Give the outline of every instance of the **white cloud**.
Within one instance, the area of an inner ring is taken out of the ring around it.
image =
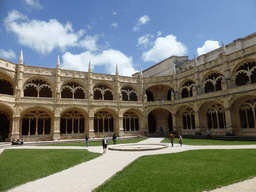
[[[140,29],[140,25],[146,24],[150,19],[147,15],[145,15],[141,17],[140,18],[137,23],[135,27],[133,27],[133,30],[136,31]]]
[[[9,12],[7,17],[4,20],[4,24],[8,32],[11,32],[17,35],[19,43],[26,46],[31,48],[40,53],[44,54],[52,52],[54,49],[58,48],[62,51],[65,51],[68,47],[81,46],[81,44],[87,44],[85,43],[78,43],[79,39],[84,35],[85,31],[81,30],[75,33],[71,23],[67,22],[65,25],[60,23],[55,19],[52,19],[48,22],[37,20],[29,20],[27,16],[22,14],[15,10]]]
[[[185,56],[183,55],[187,54],[187,47],[183,44],[182,43],[177,41],[177,37],[172,35],[169,35],[165,37],[158,37],[154,43],[154,45],[148,52],[144,52],[142,55],[142,60],[146,62],[148,61],[159,62],[169,57],[174,55],[177,56]]]
[[[42,7],[38,1],[39,0],[24,0],[25,4],[30,8],[32,8],[41,9]]]
[[[12,23],[16,21],[17,22],[21,20],[28,20],[28,17],[25,15],[21,13],[16,10],[12,10],[14,11],[8,12],[8,16],[5,18],[4,19],[4,24]],[[6,25],[7,28],[9,25]]]
[[[217,41],[208,40],[206,41],[205,42],[203,46],[198,48],[197,51],[198,56],[204,54],[220,47],[219,42]]]
[[[155,36],[148,34],[147,34],[143,36],[138,38],[137,45],[137,46],[141,45],[145,46],[143,47],[146,48],[151,44],[152,44],[150,40],[150,38],[153,38]]]
[[[95,37],[90,36],[86,36],[84,39],[79,42],[79,44],[80,46],[85,48],[89,50],[90,51],[97,51],[98,49],[98,47],[96,43],[99,37],[98,35],[93,36]]]
[[[111,26],[112,26],[116,28],[117,28],[118,23],[112,23]]]
[[[158,31],[157,34],[157,36],[161,36],[162,35],[162,31]]]
[[[16,57],[16,55],[10,48],[9,51],[6,51],[2,49],[0,51],[0,57],[8,60],[9,59],[15,59]]]
[[[136,72],[136,71],[133,66],[132,59],[132,57],[128,57],[118,50],[108,49],[109,50],[105,50],[101,53],[93,53],[89,51],[84,52],[80,54],[73,54],[69,52],[67,52],[62,56],[63,62],[62,66],[60,67],[67,69],[83,71],[88,71],[88,66],[90,60],[92,69],[96,66],[105,66],[107,72],[111,74],[115,74],[116,69],[116,65],[118,65],[119,73],[121,75],[126,76],[130,76]]]

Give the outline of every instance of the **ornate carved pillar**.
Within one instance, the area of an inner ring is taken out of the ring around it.
[[[118,100],[118,104],[119,103],[122,101],[122,97],[120,84],[119,75],[118,68],[116,65],[116,78],[115,76],[116,80],[116,89],[114,93],[113,92],[113,98],[114,96],[115,94],[116,96],[117,97],[112,99],[114,99]]]
[[[175,99],[175,94],[173,89],[171,92],[171,101],[174,101]]]
[[[20,116],[13,116],[12,120],[13,118],[11,133],[11,140],[15,139],[19,139],[20,137],[20,129],[21,131],[20,126]]]
[[[199,112],[197,111],[194,112],[195,124],[195,131],[198,132],[200,131],[200,121]]]
[[[93,117],[89,117],[89,124],[88,122],[89,130],[89,137],[92,137],[90,138],[95,137],[94,128],[94,115]]]
[[[24,69],[23,56],[23,52],[21,51],[18,64],[16,70],[17,76],[17,80],[15,88],[15,96],[17,101],[19,101],[21,97],[24,93],[23,92],[23,77]]]
[[[117,121],[118,126],[117,129],[118,132],[116,134],[120,137],[124,136],[123,120],[123,116],[119,116],[117,119],[118,123]]]
[[[226,126],[226,130],[227,132],[231,132],[232,134],[233,130],[232,121],[232,117],[230,108],[225,108],[224,111],[225,109],[225,114]]]
[[[54,117],[53,128],[53,140],[60,140],[60,116],[56,116]]]
[[[94,97],[93,99],[94,95],[92,83],[92,73],[91,64],[89,61],[88,73],[87,84],[88,90],[87,94],[88,102],[91,103],[89,102],[93,101]]]
[[[177,131],[177,115],[176,114],[172,114],[173,130],[173,131]]]
[[[138,84],[139,84],[139,89],[137,95],[138,102],[139,101],[143,101],[144,99],[144,97],[143,92],[144,94],[143,87],[143,78],[142,69],[140,72]]]
[[[61,75],[60,64],[59,55],[58,57],[55,71],[55,98],[57,103],[60,99],[61,97],[61,89],[60,84],[61,86],[60,75]]]

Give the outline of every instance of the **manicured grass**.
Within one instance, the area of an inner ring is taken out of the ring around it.
[[[3,151],[0,155],[0,191],[4,191],[12,188],[19,185],[44,177],[49,175],[63,170],[81,163],[96,158],[102,154],[91,153],[86,150],[64,150],[60,149],[56,150],[52,149],[39,149],[41,150],[33,149],[8,149]]]
[[[193,139],[183,138],[183,142],[182,143],[186,145],[252,145],[252,144],[256,145],[256,141],[232,141],[220,140],[216,140],[200,139]],[[164,143],[170,143],[170,140],[167,138],[166,138],[161,142]],[[179,139],[177,137],[174,141],[174,143],[178,143]]]
[[[256,149],[241,150],[200,150],[160,155],[144,156],[136,160],[115,175],[94,191],[165,191],[179,191],[177,192],[187,191],[191,192],[209,190],[243,180],[256,176]]]
[[[116,143],[117,144],[135,143],[142,141],[148,138],[136,138],[138,139],[133,139],[121,140],[117,140]],[[69,143],[57,144],[53,144],[49,146],[86,146],[85,140],[84,142],[76,143]],[[100,146],[102,145],[102,141],[90,141],[89,139],[89,146]],[[110,142],[107,144],[112,145],[113,143],[113,141],[111,140],[107,140]]]

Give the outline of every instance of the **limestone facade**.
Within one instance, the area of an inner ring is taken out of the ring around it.
[[[161,126],[165,134],[174,131],[184,134],[193,134],[198,133],[205,134],[208,127],[214,135],[221,135],[232,134],[240,136],[256,136],[256,32],[229,44],[213,51],[190,60],[186,57],[171,57],[145,70],[135,74],[131,77],[120,76],[117,70],[115,75],[92,73],[90,65],[88,72],[65,70],[60,68],[59,58],[55,68],[47,68],[24,65],[22,51],[20,56],[18,65],[0,58],[0,116],[1,120],[0,133],[4,140],[8,140],[20,138],[26,141],[39,140],[52,140],[78,138],[84,138],[86,134],[90,137],[112,136],[114,132],[118,136],[143,134],[147,132],[159,134]]]

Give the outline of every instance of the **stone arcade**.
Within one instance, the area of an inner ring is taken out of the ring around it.
[[[60,69],[59,57],[55,69],[24,65],[22,50],[21,52],[18,65],[0,58],[0,133],[3,139],[7,141],[20,138],[26,141],[39,140],[52,140],[78,138],[84,138],[86,134],[90,137],[101,137],[105,135],[109,136],[115,133],[119,136],[143,134],[146,130],[152,133],[159,133],[162,126],[165,134],[175,131],[185,134],[194,134],[198,131],[205,135],[207,128],[211,129],[212,134],[219,135],[225,135],[230,132],[238,136],[256,136],[256,33],[236,40],[229,44],[213,51],[190,60],[186,56],[182,57],[173,56],[145,70],[135,74],[131,77],[120,76],[117,69],[115,75],[92,73],[90,64],[87,72]]]

